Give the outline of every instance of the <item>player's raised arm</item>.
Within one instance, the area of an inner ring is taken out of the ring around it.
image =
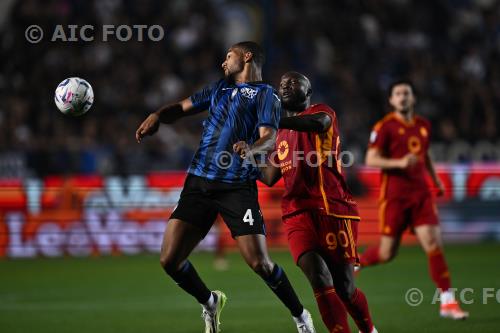
[[[332,123],[331,117],[325,112],[320,112],[313,114],[292,116],[288,117],[283,117],[280,119],[279,128],[282,129],[287,129],[306,132],[313,132],[322,133],[327,131],[330,127]]]
[[[162,107],[156,111],[152,113],[143,121],[139,127],[136,132],[136,139],[139,143],[143,137],[156,133],[159,127],[160,123],[171,123],[180,118],[186,115],[192,114],[194,110],[193,104],[191,100],[188,98],[176,103],[172,104],[168,104]]]
[[[169,124],[183,117],[195,114],[207,110],[210,104],[212,93],[219,83],[219,81],[205,87],[201,90],[195,93],[188,98],[182,100],[176,103],[171,104],[167,104],[148,116],[139,127],[136,132],[136,136],[137,142],[140,142],[143,137],[156,133],[161,123]]]

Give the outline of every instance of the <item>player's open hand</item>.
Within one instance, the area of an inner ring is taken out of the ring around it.
[[[233,145],[233,150],[243,159],[244,159],[249,155],[250,151],[250,146],[244,141],[239,141]]]
[[[140,143],[143,137],[147,136],[148,135],[152,135],[158,131],[159,126],[160,122],[159,121],[159,117],[156,113],[152,113],[145,119],[139,127],[136,132],[136,139],[138,143]]]
[[[410,168],[417,164],[418,162],[418,156],[412,153],[410,153],[406,155],[400,160],[401,164],[400,165],[401,169],[405,169]]]

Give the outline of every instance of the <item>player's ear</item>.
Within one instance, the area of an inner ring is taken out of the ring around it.
[[[311,97],[311,96],[313,92],[314,91],[310,88],[309,87],[306,93],[306,97]]]
[[[251,62],[251,61],[253,58],[253,53],[251,52],[245,52],[243,56],[243,59],[245,63]]]

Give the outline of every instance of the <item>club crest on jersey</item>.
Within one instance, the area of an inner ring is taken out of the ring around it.
[[[257,91],[258,90],[247,87],[243,87],[245,88],[240,88],[240,92],[243,96],[247,98],[252,99],[257,95]]]
[[[421,148],[421,143],[420,139],[416,136],[411,136],[408,140],[408,149],[411,153],[416,154],[417,154],[420,152]]]
[[[277,151],[279,160],[282,160],[286,158],[289,152],[289,146],[287,141],[284,140],[279,143]]]

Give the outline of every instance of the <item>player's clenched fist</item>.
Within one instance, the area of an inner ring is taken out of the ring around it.
[[[239,141],[233,145],[233,150],[243,159],[245,159],[249,154],[250,150],[250,146],[244,141]]]
[[[410,153],[406,155],[400,160],[400,167],[403,169],[409,168],[413,166],[418,163],[418,156],[412,153]]]
[[[148,135],[152,135],[157,132],[160,123],[159,118],[159,117],[156,113],[152,113],[145,119],[139,127],[136,132],[136,139],[138,143],[140,143],[142,138]]]

